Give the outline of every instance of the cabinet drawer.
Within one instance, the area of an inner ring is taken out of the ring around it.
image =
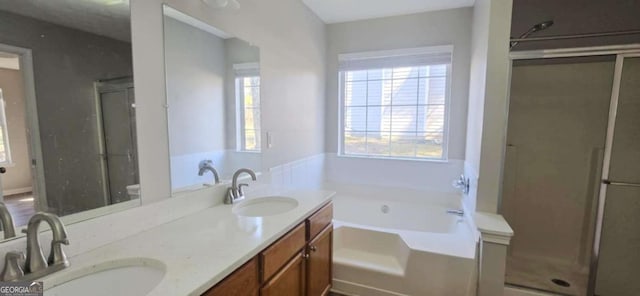
[[[260,295],[263,296],[301,296],[305,295],[305,262],[303,258],[303,253],[299,252],[295,257],[288,262],[284,268],[279,272],[261,288]]]
[[[297,226],[291,231],[270,246],[261,253],[260,256],[262,267],[262,271],[261,278],[263,283],[268,280],[295,255],[299,253],[301,249],[305,246],[305,227],[304,223]]]
[[[235,271],[211,289],[203,294],[205,296],[259,296],[258,260],[255,258],[250,261]]]
[[[310,240],[314,238],[328,225],[332,222],[333,214],[333,205],[331,202],[319,210],[314,214],[307,220],[308,234],[309,235],[306,239]]]

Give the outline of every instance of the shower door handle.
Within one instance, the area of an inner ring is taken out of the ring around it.
[[[640,183],[619,182],[615,181],[607,180],[603,180],[602,183],[608,185],[617,186],[636,187],[640,187]]]

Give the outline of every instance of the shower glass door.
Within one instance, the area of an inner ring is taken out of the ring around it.
[[[621,70],[619,91],[611,149],[609,171],[604,174],[606,187],[606,194],[604,198],[604,211],[600,244],[600,249],[595,287],[595,295],[604,296],[635,296],[640,295],[640,57],[629,57],[621,60],[622,64]],[[605,170],[608,168],[605,162]]]
[[[514,61],[512,76],[502,198],[502,213],[515,232],[508,254],[506,280],[508,284],[555,292],[567,295],[586,295],[588,283],[595,219],[604,151],[615,64],[615,56],[582,58],[563,58]]]

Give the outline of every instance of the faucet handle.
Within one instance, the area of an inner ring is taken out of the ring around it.
[[[244,187],[248,187],[250,185],[246,183],[241,183],[239,184],[238,185],[238,189],[239,197],[242,196],[244,196],[244,193],[242,188]]]
[[[3,270],[0,276],[1,281],[16,281],[24,276],[24,272],[21,266],[21,261],[25,260],[25,254],[22,252],[13,251],[6,253],[5,258],[5,265]]]

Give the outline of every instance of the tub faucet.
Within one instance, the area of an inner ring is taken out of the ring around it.
[[[215,168],[214,169],[212,160],[204,160],[199,163],[199,170],[198,174],[199,176],[203,176],[204,172],[208,170],[212,172],[214,177],[214,184],[218,184],[220,182],[219,179],[219,175]]]
[[[451,210],[446,210],[447,214],[458,215],[456,216],[463,217],[464,215],[464,210],[462,209],[457,210],[449,209]]]
[[[4,229],[4,239],[9,239],[7,238],[15,237],[15,230],[13,220],[11,215],[6,206],[3,202],[0,202],[0,219],[2,226],[3,231]]]
[[[224,201],[225,204],[232,204],[237,201],[244,199],[244,193],[242,189],[243,186],[248,186],[248,184],[244,183],[237,184],[239,176],[243,173],[246,173],[250,175],[253,181],[257,179],[254,171],[250,169],[246,168],[241,168],[236,171],[233,176],[232,181],[232,187],[229,188],[227,196]]]

